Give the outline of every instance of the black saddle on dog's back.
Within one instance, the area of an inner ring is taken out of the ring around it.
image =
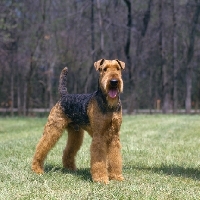
[[[62,96],[60,100],[60,104],[63,109],[64,112],[74,123],[82,125],[86,125],[89,124],[89,119],[87,113],[87,109],[89,102],[91,99],[95,94],[96,93],[93,93],[89,94],[67,94]]]

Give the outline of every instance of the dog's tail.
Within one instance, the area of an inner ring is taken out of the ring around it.
[[[66,66],[61,72],[60,76],[59,85],[59,92],[61,97],[67,93],[68,93],[67,90],[67,79],[68,69]]]

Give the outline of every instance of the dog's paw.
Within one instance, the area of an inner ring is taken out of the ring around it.
[[[92,181],[101,183],[105,184],[109,184],[109,180],[108,177],[99,177],[97,178],[97,177],[92,179],[94,180]]]
[[[32,166],[32,171],[38,174],[43,174],[44,172],[43,168],[34,166]]]
[[[43,174],[44,173],[43,164],[37,160],[35,158],[32,163],[31,169],[33,169],[31,170],[38,174]]]
[[[124,178],[121,174],[119,175],[111,174],[113,175],[109,175],[109,179],[112,180],[123,181],[124,179]]]

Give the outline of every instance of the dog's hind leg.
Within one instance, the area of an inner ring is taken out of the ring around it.
[[[38,144],[37,144],[35,152],[32,163],[32,170],[37,173],[43,173],[44,171],[43,169],[44,161],[48,153],[58,140],[61,136],[67,125],[67,119],[62,110],[58,102],[52,109],[49,115],[48,120],[45,126],[42,138],[40,139]]]
[[[63,158],[62,156],[63,166],[66,168],[72,170],[76,170],[75,157],[82,144],[83,140],[84,133],[83,129],[82,129],[78,127],[77,130],[72,126],[71,125],[67,127],[68,135],[67,143],[66,147],[63,152]]]

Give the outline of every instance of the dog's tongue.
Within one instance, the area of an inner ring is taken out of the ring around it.
[[[116,97],[118,93],[117,89],[110,89],[108,93],[109,97],[114,98]]]

